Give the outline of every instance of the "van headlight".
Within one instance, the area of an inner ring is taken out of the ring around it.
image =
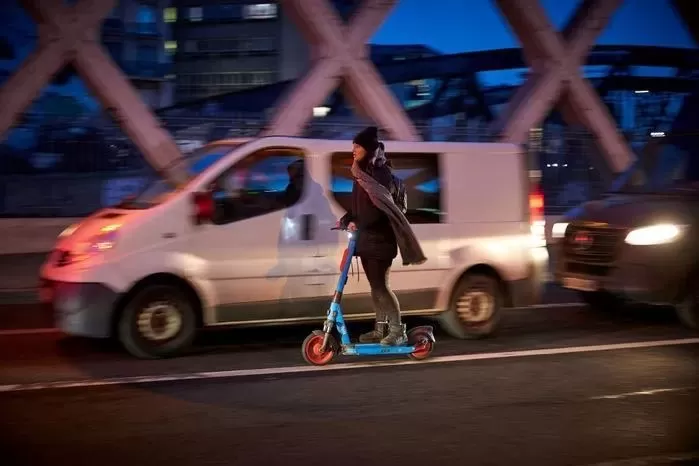
[[[553,238],[559,239],[564,237],[569,224],[568,222],[558,222],[553,225],[551,234]]]
[[[632,245],[654,245],[670,243],[677,240],[684,232],[685,226],[673,224],[659,224],[635,229],[629,232],[625,239],[625,243]]]
[[[101,229],[100,232],[92,237],[87,241],[79,243],[73,251],[71,251],[71,262],[79,262],[94,257],[114,248],[116,245],[118,238],[118,226],[109,226]]]

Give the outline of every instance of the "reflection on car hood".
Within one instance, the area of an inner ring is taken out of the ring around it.
[[[619,194],[602,199],[587,202],[569,211],[565,217],[571,221],[581,221],[598,222],[618,227],[630,227],[660,223],[686,223],[693,217],[688,203],[680,198],[670,196],[635,194]]]

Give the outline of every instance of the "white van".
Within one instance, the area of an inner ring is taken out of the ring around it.
[[[58,327],[68,334],[92,337],[117,337],[131,354],[144,359],[171,356],[186,348],[201,327],[299,323],[323,320],[338,276],[347,236],[331,230],[351,199],[351,141],[266,137],[245,142],[224,140],[207,145],[179,161],[192,177],[178,188],[163,180],[155,181],[134,198],[98,212],[64,231],[41,270],[41,299],[53,307]],[[539,193],[531,193],[525,155],[518,146],[508,144],[386,141],[387,152],[396,173],[406,185],[410,221],[429,260],[418,266],[403,267],[399,256],[394,263],[390,283],[399,298],[403,315],[439,316],[444,328],[455,337],[471,338],[489,335],[496,329],[502,307],[534,305],[540,297],[548,258],[543,237],[543,204]],[[348,282],[343,300],[347,320],[374,318],[366,277],[359,273]]]

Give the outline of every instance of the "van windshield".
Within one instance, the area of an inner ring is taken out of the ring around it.
[[[232,143],[204,147],[174,161],[164,169],[180,169],[188,175],[186,180],[178,187],[165,178],[157,177],[150,180],[136,195],[128,197],[114,207],[124,209],[146,209],[159,204],[176,192],[186,187],[192,180],[219,160],[245,143]]]
[[[669,143],[659,143],[652,147],[647,148],[633,165],[617,179],[611,191],[621,193],[664,193],[682,191],[699,191],[699,154],[692,150],[686,150],[680,145]]]

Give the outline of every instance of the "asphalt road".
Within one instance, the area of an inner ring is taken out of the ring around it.
[[[431,361],[406,364],[407,359],[337,359],[328,369],[305,366],[298,347],[311,327],[242,329],[204,334],[191,353],[180,358],[161,361],[137,361],[126,356],[113,344],[65,337],[50,330],[19,328],[0,336],[0,465],[218,465],[373,464],[480,465],[699,464],[699,335],[682,328],[669,311],[654,309],[636,309],[603,316],[577,306],[509,311],[498,337],[480,341],[456,341],[437,331],[438,345]],[[350,328],[363,331],[365,324]]]

